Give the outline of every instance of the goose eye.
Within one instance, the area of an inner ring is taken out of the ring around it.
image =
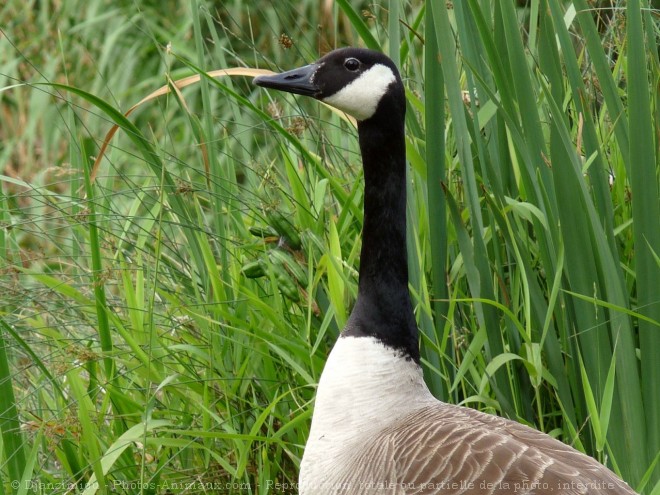
[[[351,71],[356,71],[360,67],[360,63],[357,59],[353,58],[349,58],[345,60],[344,65],[345,68]]]

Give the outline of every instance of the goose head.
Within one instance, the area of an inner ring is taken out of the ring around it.
[[[332,106],[352,116],[359,122],[367,121],[381,114],[395,114],[401,117],[405,112],[405,94],[399,73],[394,63],[385,55],[376,51],[358,48],[343,48],[332,51],[314,63],[278,74],[258,77],[253,81],[259,86],[312,97]]]

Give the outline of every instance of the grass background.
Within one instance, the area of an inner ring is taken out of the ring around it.
[[[292,493],[311,417],[311,402],[324,359],[349,313],[356,294],[363,192],[356,132],[350,123],[313,101],[254,88],[249,77],[207,79],[178,91],[171,82],[209,70],[233,67],[288,69],[313,60],[333,46],[360,45],[383,50],[401,65],[408,94],[409,220],[410,286],[420,327],[426,379],[435,396],[530,424],[600,459],[642,493],[660,494],[660,190],[658,170],[658,13],[648,1],[495,1],[265,2],[236,0],[176,2],[19,2],[11,0],[0,6],[0,367],[1,493],[201,493]],[[133,104],[165,84],[174,90],[122,117]],[[101,161],[94,163],[111,125],[120,126]]]

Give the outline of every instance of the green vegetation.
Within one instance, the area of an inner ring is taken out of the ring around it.
[[[9,2],[0,7],[0,364],[1,493],[63,493],[74,484],[91,493],[292,493],[311,417],[311,400],[328,351],[346,319],[356,295],[363,191],[356,134],[350,122],[313,101],[254,88],[247,77],[208,78],[144,104],[126,119],[121,113],[159,87],[203,71],[230,67],[293,68],[335,45],[359,45],[382,49],[400,63],[408,91],[409,219],[410,285],[420,326],[426,375],[432,391],[444,400],[511,417],[554,435],[608,464],[637,490],[656,495],[660,492],[660,236],[658,14],[643,0],[608,2],[613,9],[593,9],[598,2],[531,0],[527,7],[495,0],[356,2],[255,2],[236,0],[177,2]],[[93,162],[112,124],[120,126],[96,169]]]

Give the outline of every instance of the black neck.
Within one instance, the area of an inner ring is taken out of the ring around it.
[[[364,216],[358,297],[345,333],[349,335],[376,337],[385,344],[403,352],[407,356],[419,362],[418,335],[408,288],[408,278],[406,236],[406,163],[404,125],[403,119],[388,118],[384,108],[380,108],[375,116],[358,124],[359,141],[363,162],[365,183]]]

